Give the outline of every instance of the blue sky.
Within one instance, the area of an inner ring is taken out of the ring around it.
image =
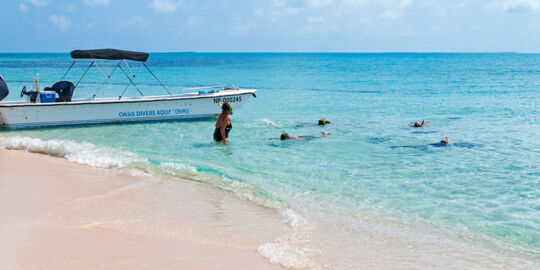
[[[216,0],[74,0],[70,1],[38,0],[5,0],[2,4],[0,52],[67,52],[75,49],[116,48],[157,52],[168,51],[225,52],[510,52],[540,52],[540,0],[320,0],[254,0],[250,1]]]

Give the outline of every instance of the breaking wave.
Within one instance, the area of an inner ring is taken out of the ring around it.
[[[38,138],[22,137],[0,137],[0,148],[19,150],[35,153],[39,153],[62,158],[76,163],[103,168],[124,168],[152,175],[173,177],[205,183],[226,191],[231,192],[240,198],[251,201],[261,206],[281,211],[282,222],[287,223],[292,228],[291,232],[276,239],[270,243],[263,244],[258,248],[258,252],[272,263],[276,263],[294,269],[319,269],[313,262],[312,258],[315,254],[307,241],[313,230],[307,221],[300,215],[286,207],[286,203],[247,183],[240,181],[236,181],[225,175],[216,176],[203,173],[196,167],[176,162],[160,162],[156,164],[131,152],[96,145],[86,142],[77,142],[69,140],[43,140]]]
[[[85,142],[79,143],[68,140],[42,140],[37,138],[23,137],[12,137],[10,138],[0,138],[0,147],[8,149],[24,150],[28,152],[45,154],[57,157],[61,157],[73,162],[103,168],[121,168],[136,162],[144,162],[145,160],[130,152],[101,147]]]

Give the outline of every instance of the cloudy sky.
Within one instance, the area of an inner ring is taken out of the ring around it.
[[[9,0],[2,3],[0,22],[0,52],[66,52],[75,49],[106,48],[117,48],[158,52],[165,51],[232,52],[511,52],[540,52],[540,0],[250,0],[19,0]]]

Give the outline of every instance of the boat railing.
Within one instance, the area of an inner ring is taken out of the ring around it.
[[[115,88],[109,79],[113,76],[117,69],[121,70],[129,82],[126,85],[118,98],[121,99],[128,89],[131,86],[135,87],[141,96],[145,96],[134,81],[143,66],[152,76],[167,92],[171,96],[173,95],[169,90],[146,65],[146,61],[148,58],[148,53],[134,52],[110,49],[104,49],[100,50],[80,50],[72,51],[71,55],[74,61],[61,79],[61,82],[75,66],[82,75],[75,85],[74,90],[84,78],[85,82],[86,80],[85,76],[93,66],[103,75],[105,79],[99,86],[97,90],[93,90],[92,99],[95,99],[97,95],[107,82],[114,90]],[[98,63],[98,59],[117,61],[117,62],[113,70],[109,73],[104,70]],[[83,71],[77,63],[77,59],[87,59],[91,60],[90,65]],[[141,63],[136,70],[131,67],[126,60],[130,60]]]

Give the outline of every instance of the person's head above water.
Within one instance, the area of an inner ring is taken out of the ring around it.
[[[288,137],[290,137],[288,133],[284,132],[283,132],[280,137],[280,140],[285,140],[290,138]]]
[[[414,127],[421,127],[428,123],[428,121],[424,120],[421,122],[418,121],[414,122],[415,123],[410,126]]]
[[[446,136],[445,139],[440,141],[443,145],[444,144],[448,145],[449,143],[448,139]]]
[[[319,119],[318,121],[318,125],[324,125],[332,123],[325,118],[322,119]]]
[[[222,113],[226,113],[230,112],[232,115],[232,109],[231,105],[227,102],[226,102],[221,105],[222,109]]]

